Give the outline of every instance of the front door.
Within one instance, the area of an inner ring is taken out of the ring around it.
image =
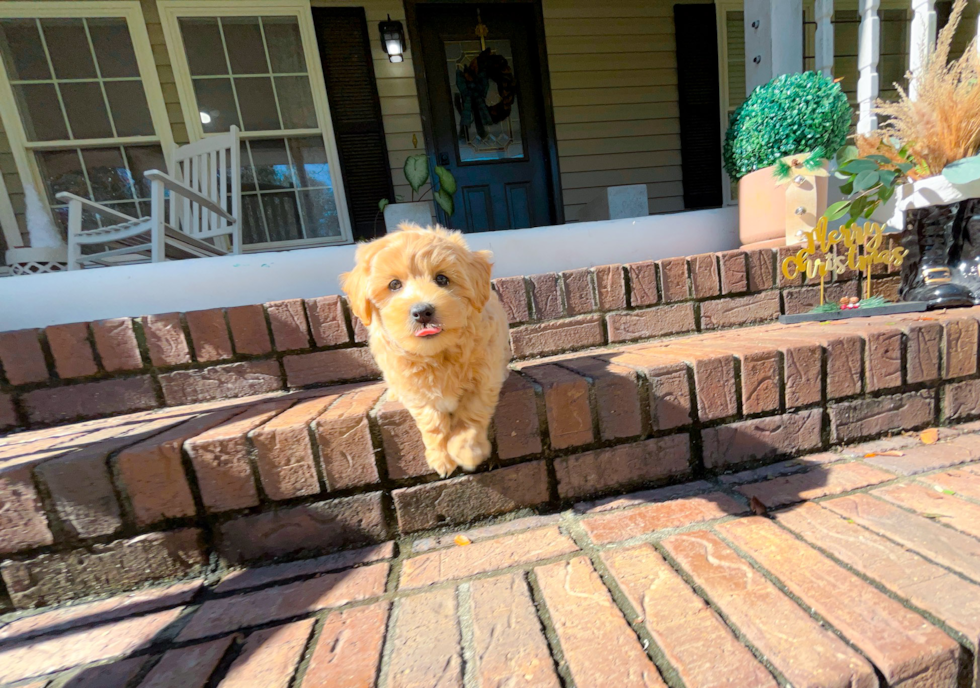
[[[548,126],[545,115],[545,97],[537,39],[535,6],[526,3],[484,4],[443,4],[416,4],[416,19],[426,82],[429,130],[435,153],[435,163],[449,169],[457,181],[454,214],[447,220],[450,226],[470,233],[557,224],[561,205]]]

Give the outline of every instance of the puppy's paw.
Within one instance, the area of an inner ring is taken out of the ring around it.
[[[426,460],[428,464],[441,478],[445,478],[453,472],[457,466],[456,462],[453,459],[446,451],[426,451]]]
[[[468,427],[459,431],[450,438],[447,447],[449,453],[458,465],[466,471],[473,471],[485,460],[489,457],[491,450],[491,445],[484,432],[474,428]]]

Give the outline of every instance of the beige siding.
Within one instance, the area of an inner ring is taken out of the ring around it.
[[[155,0],[140,0],[141,5],[163,95],[174,140],[177,145],[189,143],[188,135],[178,95],[173,68],[171,64],[160,18]]]
[[[647,184],[651,212],[683,210],[673,10],[673,0],[620,0],[601,4],[590,0],[542,0],[566,222],[577,220],[582,207],[609,186],[627,184]]]

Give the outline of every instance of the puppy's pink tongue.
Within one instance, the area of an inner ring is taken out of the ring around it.
[[[429,326],[425,328],[416,332],[415,336],[419,337],[423,337],[435,335],[441,333],[441,328],[436,326]]]

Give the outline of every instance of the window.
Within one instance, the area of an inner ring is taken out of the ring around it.
[[[327,110],[316,105],[327,101],[317,60],[308,53],[315,45],[308,6],[292,8],[262,6],[250,14],[242,3],[215,4],[160,2],[167,20],[168,40],[191,138],[227,131],[232,124],[240,127],[242,139],[242,181],[243,243],[256,249],[345,242],[350,238],[332,135]]]
[[[142,176],[148,169],[167,169],[163,151],[171,142],[164,106],[138,3],[119,3],[119,14],[94,8],[94,3],[76,2],[66,3],[52,2],[39,9],[38,3],[3,3],[0,7],[0,51],[3,61],[0,89],[5,128],[10,135],[22,180],[33,182],[47,199],[57,220],[67,226],[67,209],[54,196],[63,190],[103,203],[136,218],[149,214],[149,189]],[[91,215],[85,218],[86,227],[96,226],[101,219]]]

